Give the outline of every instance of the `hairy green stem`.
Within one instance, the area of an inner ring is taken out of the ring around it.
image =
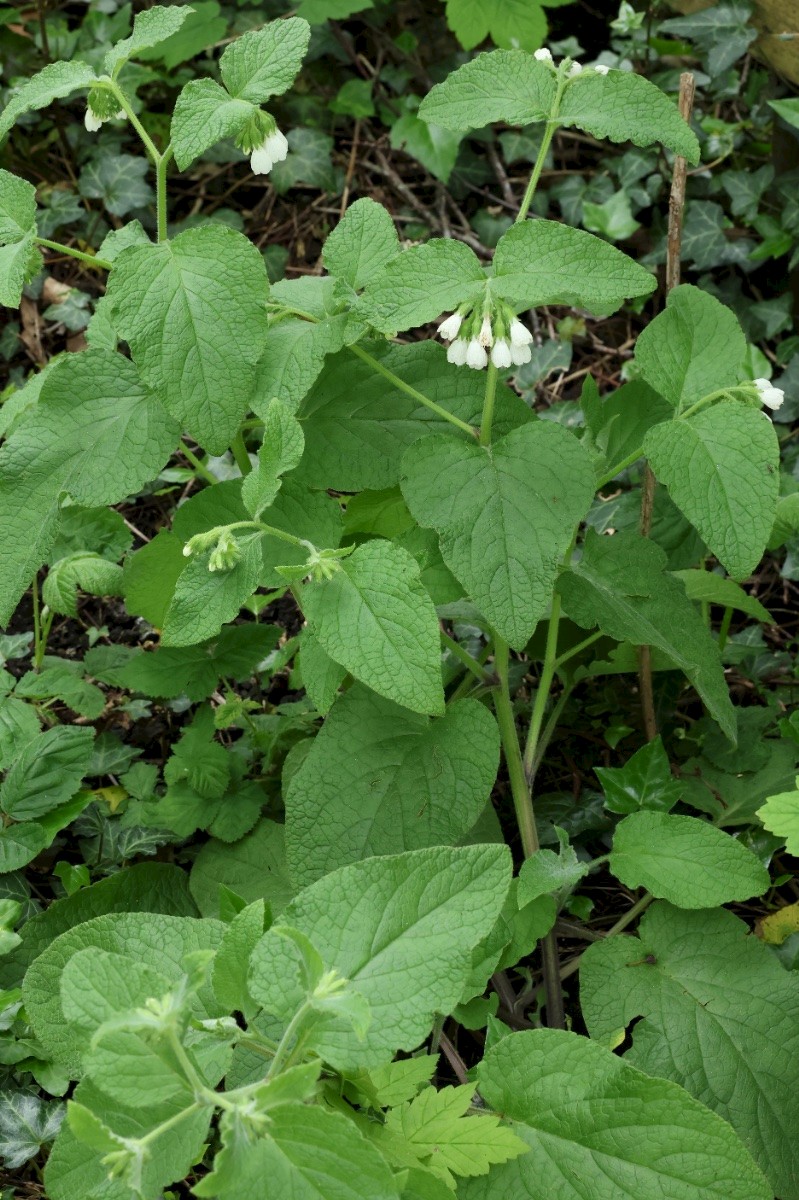
[[[197,474],[208,483],[214,485],[219,482],[203,462],[181,441],[179,444],[179,451],[188,461]]]
[[[230,448],[235,461],[243,477],[251,472],[252,466],[245,444],[243,435],[240,429],[232,440]]]
[[[163,155],[160,156],[156,162],[157,227],[157,241],[162,242],[168,239],[167,185],[167,178],[168,168],[173,156],[172,144],[170,143]]]
[[[307,999],[297,1010],[285,1030],[279,1042],[272,1062],[267,1072],[266,1079],[272,1078],[280,1072],[288,1062],[298,1042],[301,1029],[307,1018],[312,1012],[312,1006]]]
[[[474,438],[478,437],[477,431],[471,426],[454,415],[407,383],[391,371],[383,366],[380,362],[358,345],[352,345],[347,348],[359,358],[366,363],[376,372],[388,380],[396,387],[431,411],[457,428]]]
[[[121,108],[125,113],[134,129],[135,129],[153,162],[157,169],[163,156],[155,145],[133,109],[125,93],[115,80],[102,81],[96,86],[103,86],[112,91]]]
[[[557,646],[561,613],[561,601],[558,593],[554,593],[546,642],[545,653],[541,676],[533,707],[523,760],[525,777],[528,782],[532,774],[532,766],[535,759],[546,707],[557,664]]]
[[[99,269],[110,270],[112,266],[110,262],[100,259],[95,256],[75,249],[58,242],[36,236],[36,243],[49,249],[62,253]]]
[[[560,102],[569,77],[562,64],[558,74],[556,91],[551,110],[545,128],[542,140],[520,208],[516,218],[516,223],[525,220],[529,211],[546,159],[553,136],[559,126],[558,118]]]
[[[443,644],[450,652],[454,654],[481,683],[488,682],[488,674],[482,665],[454,639],[441,630],[440,638]]]
[[[532,801],[525,774],[510,694],[508,678],[509,660],[509,648],[507,643],[497,635],[494,640],[495,654],[494,658],[498,684],[494,692],[494,703],[516,816],[525,859],[538,852],[539,844]]]
[[[479,444],[485,447],[491,444],[492,426],[495,403],[498,368],[490,361],[487,368],[484,399],[481,420],[479,439]]]
[[[718,640],[718,645],[719,653],[723,651],[726,645],[733,614],[733,608],[729,606],[725,607],[720,626]]]
[[[40,671],[43,655],[43,649],[41,631],[41,618],[40,601],[38,579],[38,573],[34,573],[32,584],[32,599],[34,634],[34,644],[33,667],[36,672]]]

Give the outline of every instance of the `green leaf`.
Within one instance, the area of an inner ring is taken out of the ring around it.
[[[414,1049],[430,1030],[434,1012],[449,1013],[459,1001],[473,946],[490,931],[500,911],[510,879],[509,853],[504,846],[480,846],[457,848],[436,847],[390,857],[368,859],[339,869],[304,890],[286,909],[281,920],[308,936],[328,968],[336,969],[367,1000],[375,1016],[362,1042],[344,1023],[331,1021],[316,1027],[307,1045],[338,1069],[369,1068],[389,1062],[398,1049]],[[297,955],[288,942],[269,931],[253,951],[249,988],[254,998],[278,1018],[288,1020],[302,996],[288,985],[296,968]]]
[[[548,849],[540,849],[524,861],[520,869],[518,879],[517,907],[519,911],[539,898],[554,893],[568,894],[589,871],[589,865],[579,860],[572,846],[569,845],[566,835],[560,830],[561,845],[559,855]]]
[[[19,241],[30,233],[36,233],[36,191],[32,184],[4,170],[0,170],[0,246]]]
[[[183,172],[207,150],[221,140],[237,136],[251,120],[256,110],[255,106],[244,100],[232,99],[226,90],[212,79],[197,79],[186,84],[176,101],[171,123],[171,135],[177,167]]]
[[[403,494],[412,514],[420,524],[438,531],[444,561],[498,633],[515,648],[522,648],[547,609],[560,562],[594,494],[593,470],[586,451],[569,431],[552,422],[539,421],[514,430],[488,448],[440,434],[412,444],[403,460]]]
[[[140,51],[156,46],[180,30],[185,20],[194,10],[188,6],[166,7],[160,5],[138,13],[134,19],[132,33],[129,37],[116,43],[106,54],[104,61],[104,69],[106,73],[115,76],[121,66],[130,59],[137,57]]]
[[[522,51],[510,49],[481,54],[454,71],[441,83],[434,86],[420,105],[419,116],[447,128],[459,130],[478,128],[497,122],[504,122],[511,125],[524,125],[547,118],[552,108],[555,94],[555,78],[550,67]]]
[[[164,780],[169,785],[184,783],[205,799],[216,799],[223,795],[229,785],[231,769],[229,756],[224,747],[214,740],[215,730],[212,707],[206,705],[197,710],[190,724],[184,727],[180,737],[173,745],[171,754],[164,767]]]
[[[518,309],[548,304],[565,304],[583,308],[598,315],[605,315],[618,309],[625,299],[646,296],[655,289],[656,281],[652,274],[613,246],[599,238],[561,223],[541,219],[514,224],[502,237],[496,246],[490,290]]]
[[[779,444],[773,424],[758,409],[732,399],[717,403],[689,418],[663,423],[650,430],[644,440],[644,451],[658,480],[668,488],[669,494],[731,576],[743,580],[755,569],[763,554],[774,523],[779,484]]]
[[[680,285],[669,293],[666,308],[645,327],[636,343],[635,360],[641,376],[653,388],[679,413],[709,393],[739,383],[745,375],[746,338],[734,313],[710,294],[690,285]]]
[[[184,694],[194,703],[207,699],[216,688],[219,680],[223,676],[240,681],[250,676],[258,664],[274,648],[280,632],[277,626],[249,624],[225,627],[215,641],[197,646],[176,648],[160,647],[152,652],[136,655],[116,672],[116,678],[127,688],[151,697],[174,699]]]
[[[286,405],[296,408],[314,384],[323,368],[327,355],[340,351],[344,343],[346,316],[342,315],[315,323],[297,318],[284,319],[269,327],[263,354],[257,365],[252,408],[262,417],[274,397],[279,396]],[[348,353],[347,360],[352,363],[352,357]]]
[[[432,239],[425,244],[413,247],[392,259],[366,289],[356,307],[356,312],[382,332],[390,336],[402,330],[431,321],[445,311],[456,308],[463,301],[476,299],[485,290],[486,278],[480,263],[473,251],[464,243],[449,239]]]
[[[395,1061],[368,1071],[353,1073],[352,1079],[361,1094],[365,1096],[373,1107],[382,1108],[392,1107],[414,1098],[422,1086],[430,1081],[438,1062],[438,1055],[421,1054],[410,1058]]]
[[[173,980],[151,966],[128,955],[91,948],[78,950],[66,963],[60,979],[61,1007],[66,1020],[92,1037],[106,1021],[142,1006],[151,998],[160,999],[170,991]]]
[[[262,256],[245,236],[226,226],[214,224],[187,230],[172,241],[126,249],[114,262],[107,286],[119,336],[127,341],[145,380],[157,391],[166,408],[207,451],[220,455],[229,445],[249,404],[266,328],[267,277]]]
[[[0,830],[0,874],[6,874],[17,870],[31,862],[37,855],[52,840],[41,824],[32,822],[16,824]]]
[[[407,446],[430,432],[451,432],[452,427],[412,397],[384,379],[369,364],[354,359],[348,350],[328,360],[319,378],[302,403],[298,416],[305,430],[306,450],[300,473],[310,486],[347,491],[388,488],[399,483],[401,458]],[[385,345],[371,350],[379,364],[468,424],[479,425],[485,389],[482,374],[448,364],[443,346],[427,341],[408,345]],[[535,420],[527,406],[506,385],[498,384],[493,430],[497,437],[518,426]]]
[[[257,1009],[247,988],[247,978],[250,954],[261,937],[268,922],[268,914],[264,900],[260,899],[244,907],[233,919],[228,926],[214,962],[212,979],[215,995],[225,1010],[242,1012],[249,1021],[254,1016]]]
[[[539,48],[546,37],[547,27],[546,17],[536,0],[447,0],[446,9],[447,23],[464,49],[470,50],[490,37],[495,44],[502,47],[520,47],[527,52]]]
[[[753,852],[732,836],[699,818],[644,810],[628,815],[616,828],[608,867],[629,888],[644,887],[657,897],[683,908],[706,908],[762,895],[769,887],[769,875]]]
[[[509,1034],[489,1051],[478,1071],[480,1091],[486,1102],[512,1123],[512,1128],[528,1145],[532,1152],[492,1171],[487,1180],[472,1181],[458,1188],[465,1200],[487,1200],[499,1196],[523,1195],[530,1200],[582,1200],[593,1194],[618,1200],[768,1200],[772,1192],[729,1126],[671,1082],[647,1077],[603,1048],[575,1034],[552,1029],[540,1029]]]
[[[181,647],[193,645],[218,635],[224,624],[233,620],[258,587],[263,565],[260,536],[256,534],[237,539],[242,555],[230,569],[212,571],[209,567],[211,552],[194,555],[177,580],[173,597],[166,614],[161,643],[169,647]]]
[[[90,1041],[90,1035],[84,1027],[67,1021],[61,1008],[60,983],[62,972],[73,955],[85,949],[124,954],[147,965],[166,977],[173,987],[182,980],[184,973],[181,963],[187,953],[197,950],[216,949],[226,928],[218,921],[169,916],[153,913],[115,913],[95,918],[63,933],[52,942],[28,969],[23,987],[26,1008],[37,1036],[50,1056],[69,1071],[71,1079],[81,1076],[81,1058]],[[201,1019],[222,1015],[208,984],[191,1001],[192,1013]]]
[[[313,634],[328,655],[375,692],[417,713],[440,713],[444,710],[438,623],[432,602],[420,581],[418,564],[405,550],[382,539],[360,545],[351,556],[341,561],[331,579],[304,583],[299,599]]]
[[[757,810],[757,815],[766,829],[777,836],[784,839],[788,853],[795,855],[799,854],[799,789],[770,796],[762,807]],[[799,779],[796,786],[799,788]]]
[[[285,796],[288,861],[293,880],[301,887],[345,864],[374,855],[390,854],[429,846],[454,844],[475,824],[490,795],[498,767],[499,739],[495,721],[487,708],[473,699],[452,703],[444,717],[434,720],[410,713],[356,685],[337,701],[305,760],[291,780]]]
[[[212,838],[203,845],[193,863],[188,885],[202,915],[217,915],[219,911],[220,887],[226,887],[250,903],[263,897],[269,904],[274,916],[283,910],[295,891],[289,878],[285,852],[284,826],[264,818],[244,837],[232,845]]]
[[[773,1185],[767,1192],[796,1200],[799,1171],[799,1147],[792,1133],[799,1119],[799,1094],[795,1086],[795,1066],[799,1049],[799,976],[785,971],[770,949],[749,931],[744,922],[725,910],[685,912],[657,902],[643,915],[637,937],[617,936],[588,947],[580,971],[582,1011],[592,1036],[618,1045],[625,1027],[637,1018],[627,1059],[649,1074],[672,1079],[730,1123]],[[751,1186],[745,1197],[761,1194]]]
[[[193,1094],[177,1063],[138,1033],[130,1030],[116,1029],[106,1033],[100,1032],[84,1056],[83,1067],[86,1074],[100,1091],[118,1102],[135,1108],[152,1110],[152,1106],[171,1100],[182,1100],[186,1109],[193,1103]]]
[[[174,594],[176,582],[186,565],[180,540],[170,531],[161,529],[151,541],[127,557],[123,565],[123,593],[127,611],[132,615],[140,616],[159,629],[163,627],[167,610]]]
[[[333,703],[339,688],[347,674],[346,670],[333,660],[323,649],[308,627],[302,631],[299,664],[303,686],[318,712],[326,714]]]
[[[680,116],[677,106],[658,87],[643,76],[627,70],[611,70],[604,76],[588,69],[570,81],[563,95],[557,121],[567,127],[577,127],[599,138],[619,142],[631,141],[636,145],[645,147],[659,142],[693,164],[700,162],[700,148],[697,138],[686,121]]]
[[[29,79],[11,97],[0,116],[0,139],[4,138],[19,117],[25,113],[45,107],[55,99],[66,97],[74,91],[92,86],[97,78],[94,69],[84,62],[73,61],[51,63]]]
[[[64,1115],[64,1104],[49,1102],[34,1093],[21,1090],[7,1090],[0,1093],[0,1158],[7,1170],[12,1171],[38,1155],[43,1145],[50,1143],[56,1137]]]
[[[121,566],[93,552],[76,552],[53,563],[42,587],[42,600],[52,611],[77,617],[77,590],[96,596],[121,596],[123,571]]]
[[[282,196],[298,183],[326,191],[335,191],[341,188],[340,177],[332,163],[333,139],[318,128],[299,127],[290,130],[287,135],[289,153],[286,159],[275,164],[270,173],[270,180],[276,192]]]
[[[330,273],[348,284],[355,290],[359,290],[383,268],[400,250],[400,243],[393,220],[386,207],[365,196],[351,205],[325,242],[323,253],[323,264]]]
[[[196,0],[179,30],[155,46],[139,52],[138,57],[147,62],[154,61],[163,63],[168,71],[194,57],[204,50],[217,44],[226,36],[228,29],[226,18],[221,13],[220,4],[215,0]]]
[[[298,465],[304,451],[304,437],[302,428],[284,401],[274,397],[265,410],[263,439],[256,467],[245,478],[242,485],[242,499],[251,516],[256,519],[271,505],[281,486],[281,476]]]
[[[678,581],[665,572],[666,556],[662,549],[649,540],[632,533],[602,537],[588,529],[582,558],[561,575],[558,585],[566,615],[587,630],[597,626],[610,637],[637,645],[650,645],[662,651],[688,677],[727,736],[734,740],[736,727],[734,712],[724,677],[718,647]]]
[[[273,96],[282,94],[288,90],[300,70],[310,37],[310,27],[302,18],[290,17],[283,20],[272,21],[259,30],[247,32],[232,42],[225,50],[220,61],[220,70],[223,82],[231,96],[259,105],[263,104]]]
[[[35,244],[35,234],[29,233],[20,240],[0,248],[0,305],[15,308],[19,306],[24,285],[32,279],[42,267],[42,257]]]
[[[757,36],[757,31],[751,24],[751,5],[747,0],[723,0],[703,11],[698,11],[682,17],[672,18],[660,24],[661,31],[694,40],[707,56],[707,70],[712,77],[718,77],[742,56]]]
[[[449,179],[456,162],[463,135],[446,128],[422,120],[415,111],[406,111],[392,125],[390,135],[391,148],[404,151],[416,159],[436,178],[446,183]],[[408,103],[416,103],[416,97],[411,97]]]
[[[712,571],[693,569],[672,572],[680,580],[685,588],[690,600],[730,607],[764,623],[773,623],[774,619],[768,610],[754,597],[745,592],[735,581]]]
[[[36,737],[40,730],[39,718],[34,707],[15,697],[3,697],[0,701],[0,770],[6,770],[30,740]]]
[[[8,772],[0,789],[0,809],[16,820],[37,818],[53,810],[70,798],[78,788],[83,777],[88,771],[93,749],[94,729],[65,725],[55,727],[37,736],[27,744]]]
[[[779,100],[771,100],[767,101],[768,105],[785,121],[794,128],[799,128],[799,105],[797,98]]]
[[[387,1134],[403,1140],[420,1163],[454,1186],[456,1176],[469,1177],[487,1175],[493,1165],[506,1162],[528,1152],[528,1145],[506,1125],[501,1125],[499,1116],[492,1114],[466,1115],[474,1097],[474,1085],[467,1084],[460,1087],[426,1088],[415,1098],[388,1112],[384,1128]]]
[[[628,814],[643,809],[662,813],[670,811],[681,797],[684,787],[672,774],[668,758],[663,745],[662,739],[659,735],[642,747],[620,768],[594,768],[605,795],[605,807],[613,813]]]
[[[63,356],[48,374],[36,406],[0,449],[0,519],[4,532],[4,567],[0,583],[0,623],[6,624],[33,574],[43,562],[57,533],[60,496],[66,492],[83,505],[113,504],[136,492],[159,472],[178,439],[179,430],[152,394],[141,383],[136,368],[129,360],[106,351],[92,350]]]
[[[270,1110],[266,1135],[254,1140],[232,1122],[225,1132],[223,1148],[216,1156],[213,1172],[193,1188],[194,1194],[203,1197],[217,1197],[221,1200],[263,1200],[265,1179],[276,1196],[289,1196],[296,1200],[394,1200],[398,1195],[397,1187],[389,1167],[378,1151],[343,1114],[316,1106],[285,1104]]]

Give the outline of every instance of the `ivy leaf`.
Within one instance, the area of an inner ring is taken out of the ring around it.
[[[462,302],[476,299],[485,289],[486,277],[477,256],[465,243],[449,239],[433,239],[400,254],[390,261],[366,289],[355,311],[382,332],[389,335],[432,320],[445,311],[454,309]]]
[[[757,815],[766,829],[777,836],[784,839],[788,853],[795,855],[799,854],[799,790],[771,795],[762,807],[757,810]],[[796,786],[799,788],[799,779]]]
[[[220,70],[223,82],[231,96],[260,106],[273,96],[283,94],[291,85],[300,69],[310,38],[310,26],[299,16],[269,22],[262,29],[248,32],[234,40],[225,50],[220,61]]]
[[[520,47],[525,51],[533,51],[543,44],[547,31],[546,17],[536,0],[457,0],[447,0],[446,9],[447,23],[464,49],[470,50],[490,37],[495,44],[502,47]]]
[[[420,524],[438,531],[444,561],[498,633],[515,648],[523,648],[547,608],[560,562],[594,494],[593,469],[586,451],[570,432],[552,422],[539,421],[514,430],[488,448],[440,434],[412,444],[403,460],[403,493],[411,513]]]
[[[235,137],[250,120],[256,110],[255,106],[244,100],[231,98],[227,91],[212,79],[190,80],[182,90],[176,101],[171,122],[171,135],[177,167],[183,172],[209,148],[224,139]]]
[[[191,646],[217,636],[225,624],[235,618],[242,607],[259,586],[263,563],[260,535],[256,534],[239,538],[240,558],[230,569],[212,571],[208,568],[212,551],[193,556],[177,580],[173,597],[166,613],[162,636],[162,645],[170,647]]]
[[[682,118],[676,105],[662,90],[643,76],[630,71],[612,70],[603,76],[588,69],[567,84],[560,107],[557,121],[567,127],[577,127],[599,138],[619,142],[632,141],[635,145],[646,147],[659,142],[693,164],[700,162],[700,148],[697,138],[686,121]]]
[[[66,1109],[62,1103],[48,1102],[35,1093],[21,1090],[0,1092],[0,1158],[7,1170],[15,1170],[37,1155],[43,1146],[54,1140],[59,1130]]]
[[[421,103],[419,113],[421,118],[451,129],[460,130],[479,128],[500,121],[512,125],[525,125],[546,119],[552,109],[555,93],[555,82],[552,70],[548,65],[537,61],[528,53],[514,49],[493,51],[479,55],[450,74],[442,83],[435,85]]]
[[[799,1095],[795,1087],[795,1064],[799,1048],[799,977],[783,968],[770,949],[749,931],[745,923],[724,909],[689,913],[659,902],[652,905],[641,920],[637,937],[617,936],[588,947],[580,972],[582,1010],[591,1036],[616,1046],[624,1037],[624,1028],[637,1018],[626,1059],[649,1074],[674,1080],[730,1123],[771,1182],[767,1195],[795,1196],[799,1162],[799,1147],[792,1133],[799,1119]],[[752,1182],[744,1196],[761,1195]]]
[[[223,795],[230,781],[230,757],[224,747],[214,740],[215,729],[212,709],[207,705],[197,710],[190,724],[185,727],[180,737],[173,746],[171,754],[164,767],[164,781],[171,786],[183,782],[205,799],[216,799]]]
[[[298,1200],[316,1200],[323,1197],[339,1200],[394,1200],[398,1195],[396,1184],[387,1164],[378,1151],[342,1113],[311,1105],[286,1104],[270,1109],[267,1133],[256,1140],[240,1134],[233,1122],[223,1131],[223,1147],[214,1160],[214,1169],[193,1188],[194,1195],[222,1200],[263,1200],[265,1179],[275,1194]]]
[[[735,740],[736,724],[717,646],[679,582],[665,572],[666,554],[656,544],[633,533],[616,534],[611,537],[601,537],[590,528],[586,535],[582,559],[561,575],[558,584],[566,614],[585,629],[597,627],[615,640],[656,647],[680,668],[694,685],[713,716],[730,739]]]
[[[104,207],[115,216],[124,216],[134,210],[146,207],[155,199],[155,194],[147,179],[150,168],[148,161],[144,157],[125,154],[103,154],[103,156],[92,160],[81,171],[78,187],[82,197],[102,200]],[[132,244],[143,244],[138,240]]]
[[[418,565],[408,552],[384,540],[367,541],[339,564],[331,579],[304,584],[299,598],[313,634],[328,655],[377,693],[418,713],[440,713],[444,710],[438,623],[432,601],[420,581]]]
[[[63,356],[46,375],[38,403],[6,441],[0,453],[0,519],[4,532],[4,567],[0,581],[0,623],[6,624],[34,573],[46,557],[57,533],[60,496],[66,491],[76,502],[89,506],[115,503],[136,492],[157,475],[178,440],[180,431],[148,389],[143,386],[133,363],[117,354],[97,349]]]
[[[628,814],[643,809],[662,813],[670,811],[681,797],[683,790],[681,783],[672,775],[669,761],[659,734],[655,739],[643,746],[620,768],[594,768],[605,795],[605,807],[613,813]]]
[[[769,875],[753,852],[729,834],[698,818],[648,810],[631,813],[616,828],[608,867],[629,888],[645,887],[656,896],[682,908],[708,908],[761,895],[769,887]]]
[[[467,1084],[460,1087],[426,1088],[414,1099],[390,1110],[387,1115],[385,1126],[386,1133],[404,1141],[423,1165],[454,1186],[456,1176],[468,1177],[486,1175],[493,1165],[506,1162],[528,1152],[528,1145],[506,1125],[500,1124],[500,1117],[493,1114],[466,1115],[474,1097],[474,1085]]]
[[[76,61],[51,63],[30,78],[13,94],[0,115],[0,139],[4,138],[19,117],[25,113],[45,107],[55,99],[62,98],[77,90],[91,87],[98,80],[94,69],[84,62]]]
[[[690,285],[680,285],[669,293],[666,308],[645,327],[636,342],[635,360],[642,378],[672,405],[677,414],[713,391],[737,385],[745,376],[746,339],[734,313],[710,294]]]
[[[707,9],[664,21],[659,27],[665,32],[694,40],[707,55],[707,69],[711,76],[718,77],[746,53],[747,49],[757,36],[757,31],[751,24],[751,6],[748,0],[726,0]]]
[[[167,409],[207,451],[220,455],[229,445],[249,404],[266,328],[267,277],[262,256],[242,233],[216,223],[188,230],[171,241],[125,249],[114,262],[107,286],[119,336],[127,341],[144,379],[155,389]]]
[[[473,1180],[459,1186],[465,1200],[487,1200],[497,1196],[523,1195],[530,1200],[584,1200],[587,1180],[602,1178],[610,1183],[614,1200],[662,1200],[666,1196],[689,1200],[772,1200],[766,1182],[730,1127],[679,1087],[663,1079],[650,1078],[621,1060],[603,1047],[574,1034],[552,1028],[511,1033],[490,1049],[478,1071],[480,1091],[488,1105],[502,1113],[532,1152],[492,1171],[487,1180]],[[643,1112],[647,1134],[640,1136]]]
[[[169,7],[155,6],[152,8],[138,13],[134,19],[132,32],[129,37],[118,42],[107,52],[104,61],[104,71],[114,77],[122,65],[130,59],[136,57],[140,51],[154,47],[179,31],[185,20],[194,10],[188,6]]]
[[[304,451],[304,437],[302,428],[287,405],[280,399],[274,398],[265,409],[262,447],[259,452],[257,466],[244,479],[242,485],[242,499],[250,515],[256,519],[271,505],[281,486],[281,476],[298,465]]]
[[[644,440],[644,451],[658,480],[668,488],[669,494],[731,576],[741,581],[755,569],[763,554],[774,523],[779,486],[779,444],[773,424],[757,409],[736,400],[718,402],[688,418],[663,423],[650,429]]]
[[[496,724],[488,709],[474,700],[460,700],[449,707],[444,717],[433,720],[404,710],[357,685],[337,701],[305,760],[293,776],[285,795],[288,862],[294,881],[302,887],[338,867],[374,855],[382,855],[429,846],[455,844],[477,821],[490,795],[498,767],[499,743]]]
[[[593,235],[557,222],[542,219],[515,224],[500,238],[495,252],[490,290],[518,309],[547,304],[565,304],[585,308],[594,313],[604,315],[618,309],[625,299],[648,295],[656,285],[656,280],[649,272],[613,246]]]
[[[510,883],[510,855],[504,846],[479,845],[460,848],[434,847],[395,856],[369,859],[343,867],[306,888],[285,910],[280,922],[298,930],[313,942],[325,965],[338,971],[368,1001],[375,1018],[361,1041],[343,1021],[318,1025],[307,1045],[339,1070],[368,1069],[391,1061],[398,1049],[414,1049],[429,1031],[435,1012],[448,1013],[459,1001],[474,946],[491,931]],[[298,984],[291,988],[289,981],[296,976],[297,952],[290,942],[269,931],[252,954],[249,987],[254,999],[282,1020],[288,1020],[302,998]]]
[[[9,816],[21,821],[39,817],[51,811],[69,799],[78,788],[83,777],[88,771],[93,749],[94,729],[78,726],[60,725],[39,734],[26,745],[9,770],[0,789],[0,808]]]
[[[328,191],[336,189],[338,177],[332,163],[333,138],[318,129],[307,127],[297,127],[288,132],[289,153],[286,159],[275,164],[270,174],[272,185],[278,194],[283,195],[298,183]]]
[[[384,267],[400,250],[400,243],[393,220],[386,207],[365,196],[349,206],[344,216],[327,239],[323,251],[323,263],[329,272],[358,291]]]

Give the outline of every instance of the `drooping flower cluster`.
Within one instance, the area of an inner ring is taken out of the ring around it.
[[[287,157],[289,146],[286,137],[278,128],[274,118],[263,110],[257,110],[237,137],[236,144],[244,153],[249,155],[251,168],[255,174],[268,174],[276,163],[283,161]]]
[[[124,119],[126,115],[125,111],[118,108],[118,102],[110,91],[103,88],[95,87],[90,90],[87,99],[87,106],[84,121],[85,127],[90,133],[98,132],[104,123],[113,119]]]
[[[448,361],[456,365],[466,365],[473,369],[484,369],[490,360],[495,367],[502,369],[515,365],[519,366],[530,361],[532,335],[507,304],[494,301],[493,310],[484,305],[474,306],[464,305],[439,325],[438,332],[442,339],[450,343],[447,353]]]
[[[772,385],[768,379],[764,378],[758,378],[753,381],[761,402],[764,406],[772,411],[777,411],[781,406],[784,401],[784,392],[780,389]]]
[[[566,73],[568,78],[574,78],[583,73],[584,70],[591,71],[603,76],[608,74],[610,67],[603,64],[599,64],[589,68],[585,68],[579,62],[572,60],[567,60],[568,64]],[[556,68],[551,51],[547,47],[542,47],[534,52],[533,56],[537,61],[550,64],[554,71]]]

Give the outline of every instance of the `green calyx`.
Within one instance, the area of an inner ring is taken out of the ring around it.
[[[94,116],[100,120],[105,121],[112,119],[118,114],[120,107],[118,100],[114,94],[106,88],[97,86],[90,89],[87,99],[87,105]]]
[[[275,119],[267,112],[261,109],[254,109],[251,116],[237,136],[235,142],[238,149],[248,155],[258,148],[271,136],[275,133],[277,126]]]

